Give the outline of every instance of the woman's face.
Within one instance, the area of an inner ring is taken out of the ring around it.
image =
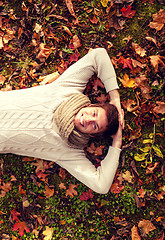
[[[84,107],[77,113],[74,120],[74,124],[75,126],[80,132],[90,134],[99,133],[105,131],[108,124],[108,122],[105,110],[101,107]]]

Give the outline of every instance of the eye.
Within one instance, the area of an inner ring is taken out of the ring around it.
[[[93,126],[93,127],[95,131],[97,127],[95,123]]]
[[[94,110],[92,114],[94,118],[96,115],[95,111]]]

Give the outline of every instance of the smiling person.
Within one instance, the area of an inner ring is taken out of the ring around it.
[[[124,115],[121,108],[115,72],[107,52],[104,48],[98,48],[91,51],[71,66],[55,81],[47,85],[7,92],[0,91],[0,151],[3,154],[8,153],[39,158],[56,162],[59,165],[64,168],[80,181],[96,192],[104,194],[108,192],[113,181],[118,165],[122,141],[122,130],[124,127]],[[83,149],[87,144],[90,137],[101,136],[112,136],[113,141],[106,156],[97,169],[86,157]],[[96,73],[104,84],[106,89],[110,96],[110,103],[100,104],[91,104],[89,98],[83,94],[83,92],[90,77]],[[53,73],[51,77],[53,81]]]

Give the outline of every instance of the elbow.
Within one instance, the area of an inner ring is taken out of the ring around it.
[[[92,190],[96,192],[96,193],[103,194],[107,194],[109,192],[110,188],[111,187],[105,187],[107,188],[103,187],[98,187],[98,186],[94,189]]]

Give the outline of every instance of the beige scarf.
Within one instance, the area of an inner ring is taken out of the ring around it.
[[[75,148],[83,148],[87,144],[89,140],[89,136],[86,134],[82,133],[75,128],[74,125],[74,118],[80,109],[87,106],[91,103],[89,99],[86,95],[79,93],[81,94],[74,94],[70,96],[67,100],[61,103],[55,111],[54,115],[54,119],[59,130],[59,133],[62,138],[71,146]]]

